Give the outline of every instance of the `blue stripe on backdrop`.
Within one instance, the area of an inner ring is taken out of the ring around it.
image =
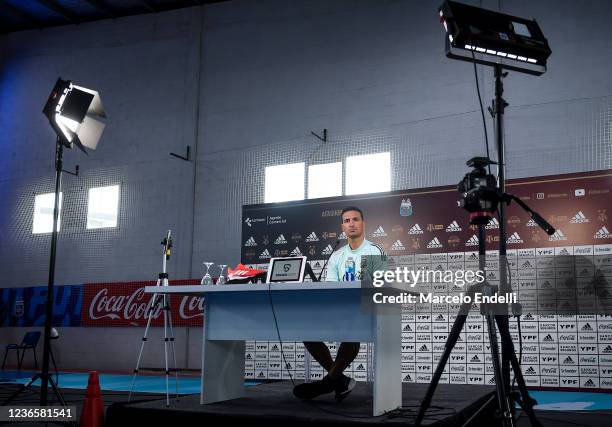
[[[25,327],[44,326],[45,314],[45,306],[47,294],[47,285],[38,287],[16,288],[6,288],[0,289],[0,326],[9,327]],[[53,326],[76,327],[81,326],[81,314],[83,290],[83,285],[68,285],[64,286],[55,286],[54,291]]]

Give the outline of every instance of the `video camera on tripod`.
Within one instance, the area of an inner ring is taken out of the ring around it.
[[[496,177],[488,172],[485,168],[492,164],[497,163],[486,157],[474,157],[467,161],[467,166],[473,168],[472,172],[467,173],[457,186],[458,190],[463,195],[458,205],[469,212],[470,225],[487,224],[494,215],[497,209],[500,200]]]
[[[553,235],[557,230],[536,212],[527,206],[520,198],[515,195],[503,192],[499,189],[496,177],[488,172],[485,168],[492,164],[498,164],[486,157],[474,157],[466,162],[467,166],[471,167],[474,169],[465,175],[463,179],[457,184],[458,191],[463,195],[458,205],[469,212],[469,216],[470,224],[478,225],[479,224],[486,225],[497,211],[499,204],[503,202],[508,206],[513,200],[530,215],[531,219],[549,235]]]

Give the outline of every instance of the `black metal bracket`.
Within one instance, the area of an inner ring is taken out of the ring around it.
[[[187,145],[186,150],[186,156],[184,156],[171,152],[170,155],[185,161],[190,161],[190,147],[191,146]]]
[[[75,172],[67,171],[69,170],[62,169],[62,173],[63,172],[70,174],[74,176],[78,176],[79,174],[79,165],[76,165],[75,170]]]
[[[323,142],[327,142],[327,129],[323,129],[323,136],[321,136],[312,131],[311,130],[311,134]]]

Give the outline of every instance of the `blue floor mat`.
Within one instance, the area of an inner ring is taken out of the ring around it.
[[[585,411],[608,410],[612,409],[612,393],[575,392],[555,391],[534,391],[530,390],[529,393],[531,397],[535,399],[538,403],[534,408],[538,410],[563,411]]]
[[[164,394],[166,391],[166,382],[164,376],[138,375],[134,387],[134,392],[147,393],[155,393]],[[104,374],[99,374],[101,391],[130,391],[132,387],[132,375]],[[82,389],[86,389],[88,381],[88,373],[59,373],[59,388]],[[27,384],[35,373],[32,371],[0,371],[0,382],[16,384]],[[179,377],[179,394],[195,394],[200,393],[200,377]],[[172,394],[176,394],[176,385],[174,377],[169,377],[168,389]],[[260,382],[250,381],[245,381],[245,386],[254,386],[260,384]],[[33,384],[36,386],[40,385],[40,379]]]

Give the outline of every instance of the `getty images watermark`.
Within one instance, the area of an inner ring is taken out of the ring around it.
[[[491,304],[502,303],[517,303],[517,297],[515,293],[511,292],[503,294],[488,294],[484,291],[476,290],[472,293],[460,292],[456,294],[444,293],[437,294],[433,291],[423,292],[419,285],[442,284],[461,289],[475,285],[482,285],[485,281],[485,273],[481,270],[429,270],[424,268],[412,269],[405,267],[397,267],[393,270],[374,270],[372,276],[372,286],[378,288],[391,285],[399,290],[402,286],[407,286],[418,291],[413,293],[407,292],[400,292],[396,294],[387,295],[382,292],[375,292],[372,296],[374,304],[409,304],[422,303],[433,304],[444,303],[448,304],[487,303]],[[449,290],[447,286],[437,288],[443,291]]]
[[[543,315],[588,315],[599,314],[612,315],[612,253],[586,256],[580,255],[541,256],[528,259],[511,256],[488,255],[480,261],[479,256],[471,256],[458,262],[435,261],[423,264],[417,262],[393,264],[398,260],[402,261],[401,257],[371,256],[361,257],[362,308],[370,313],[374,310],[379,313],[397,306],[414,312],[467,314],[477,304],[486,304],[490,314],[508,314],[520,303],[522,312]]]

